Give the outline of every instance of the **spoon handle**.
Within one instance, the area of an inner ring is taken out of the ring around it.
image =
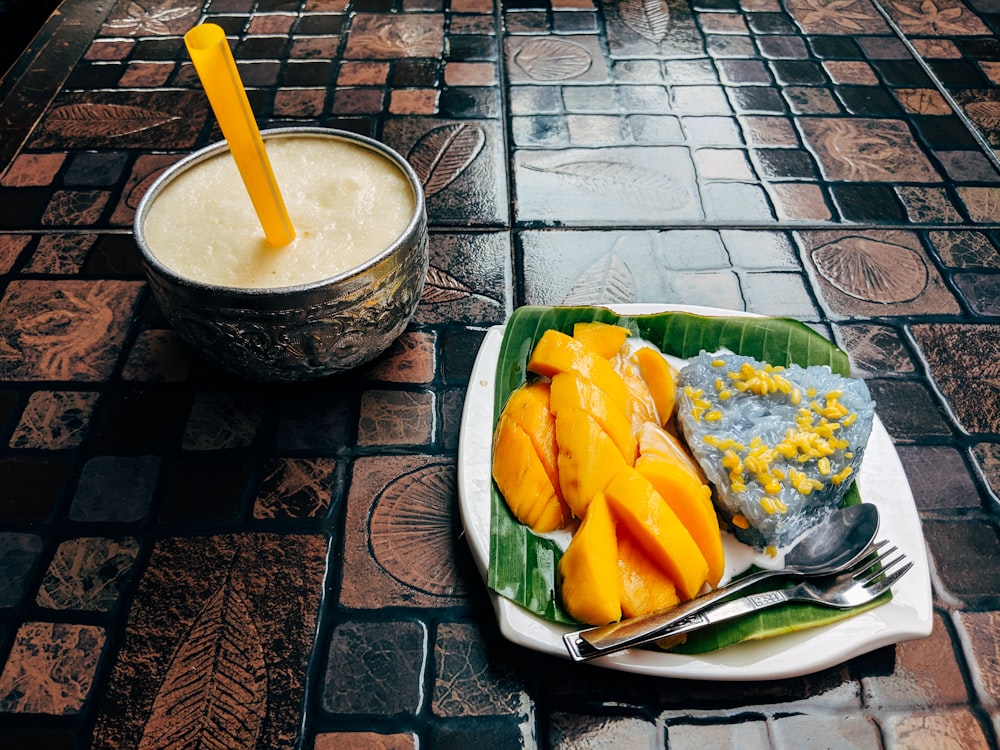
[[[727,585],[683,603],[669,610],[628,618],[616,623],[570,632],[562,637],[573,661],[584,661],[605,654],[619,651],[634,645],[648,642],[671,630],[674,625],[733,595],[751,585],[777,575],[788,574],[787,570],[765,569],[736,580]]]

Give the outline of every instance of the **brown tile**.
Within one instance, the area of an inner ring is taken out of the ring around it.
[[[985,233],[972,231],[930,231],[928,236],[934,248],[945,265],[957,268],[1000,268],[1000,254]]]
[[[990,746],[976,717],[966,709],[945,709],[937,708],[930,712],[908,712],[889,715],[881,722],[886,743],[889,747],[910,748],[938,748],[950,745],[968,750],[987,750]]]
[[[991,223],[995,221],[1000,209],[1000,188],[994,187],[975,187],[957,186],[956,191],[972,220],[976,222]]]
[[[864,324],[852,324],[838,327],[843,346],[850,355],[853,371],[862,376],[870,376],[889,373],[913,373],[915,369],[899,332],[887,326]]]
[[[292,14],[278,13],[254,13],[250,19],[247,31],[249,35],[263,35],[286,34],[290,31],[296,20],[296,15]]]
[[[529,698],[523,687],[495,666],[475,626],[462,623],[444,623],[438,626],[434,652],[436,668],[436,675],[432,706],[434,713],[440,716],[478,716],[523,713]]]
[[[30,187],[35,186],[44,187],[52,183],[56,174],[62,166],[66,158],[66,153],[47,153],[41,154],[21,153],[13,160],[0,179],[0,185],[8,187]]]
[[[152,329],[140,332],[136,338],[122,372],[122,379],[126,381],[153,382],[182,382],[187,379],[191,367],[192,353],[173,330]]]
[[[26,272],[60,275],[71,275],[79,273],[90,250],[98,238],[94,234],[48,234],[41,237],[25,268]]]
[[[65,716],[81,713],[95,680],[98,661],[106,639],[105,628],[90,625],[38,622],[26,622],[19,627],[10,653],[0,675],[0,710],[15,714],[32,713]]]
[[[459,320],[467,324],[502,324],[513,309],[508,280],[511,274],[511,240],[508,232],[467,234],[457,233],[431,232],[429,270],[415,319],[424,324],[438,324]]]
[[[129,64],[119,80],[119,87],[151,88],[163,86],[167,83],[175,68],[175,62],[134,62]]]
[[[771,183],[766,186],[766,190],[771,197],[774,204],[777,218],[784,221],[812,221],[825,222],[832,219],[832,214],[822,189],[817,185],[809,183]]]
[[[128,323],[142,287],[140,282],[116,281],[60,281],[27,280],[11,282],[0,305],[0,330],[4,331],[0,341],[0,379],[97,381],[107,378],[115,365],[127,328]]]
[[[389,71],[389,63],[383,62],[355,61],[344,61],[339,68],[337,82],[338,86],[379,86],[387,83]]]
[[[895,187],[896,192],[905,207],[908,219],[914,224],[927,223],[958,223],[962,221],[962,217],[954,206],[945,188],[900,185]]]
[[[970,612],[958,611],[955,617],[961,630],[968,652],[974,685],[983,703],[995,707],[1000,701],[1000,653],[995,636],[1000,626],[1000,615],[996,612]]]
[[[931,38],[916,38],[911,41],[919,56],[925,59],[958,59],[962,58],[963,54],[956,44],[951,39]]]
[[[111,192],[98,190],[57,190],[52,193],[41,220],[42,225],[48,227],[85,227],[97,225],[111,197]]]
[[[833,231],[804,232],[796,236],[802,247],[806,266],[827,308],[837,316],[875,317],[893,315],[943,313],[957,313],[960,309],[933,264],[929,260],[917,234],[905,231]]]
[[[9,441],[11,448],[29,448],[51,450],[67,449],[80,445],[83,441],[99,394],[92,392],[38,390],[31,394]]]
[[[193,147],[208,116],[208,102],[202,91],[146,91],[108,90],[109,91],[64,92],[53,101],[32,136],[30,146],[38,148],[59,148],[64,145],[75,149],[104,148],[176,149]]]
[[[285,518],[320,518],[325,516],[331,507],[337,461],[331,458],[277,458],[269,461],[264,470],[264,474],[253,509],[254,518],[268,519]]]
[[[861,61],[839,60],[825,60],[822,65],[833,82],[839,84],[874,86],[879,85],[879,79],[869,63]]]
[[[429,445],[433,439],[434,411],[434,398],[432,393],[422,392],[369,390],[362,396],[358,426],[358,445]]]
[[[323,113],[326,97],[326,89],[286,90],[282,89],[275,93],[274,112],[275,116],[302,117],[317,117]]]
[[[437,113],[440,92],[435,89],[397,89],[390,92],[389,111],[395,115],[432,115]]]
[[[973,448],[973,454],[982,475],[995,496],[1000,497],[1000,446],[992,443],[977,443]]]
[[[107,612],[116,604],[129,577],[139,551],[139,542],[133,538],[79,537],[62,542],[57,549],[41,584],[36,600],[38,606],[60,610],[87,610]]]
[[[180,732],[200,733],[214,720],[234,747],[288,747],[297,744],[304,693],[304,675],[311,648],[323,582],[327,541],[322,534],[240,534],[209,537],[168,538],[158,542],[138,587],[121,648],[109,680],[108,695],[101,701],[94,736],[95,745],[134,748],[149,742],[163,744]],[[185,702],[197,696],[214,696],[216,711],[183,712]]]
[[[799,119],[799,125],[807,141],[816,155],[825,176],[831,180],[898,182],[939,182],[940,178],[915,141],[906,122],[892,119],[857,118],[850,119],[812,117]]]
[[[994,325],[970,325],[941,323],[935,325],[917,324],[910,327],[916,342],[927,360],[931,375],[949,402],[962,427],[971,432],[993,432],[1000,412],[1000,381],[996,376],[995,364],[999,356],[1000,333]]]
[[[410,57],[421,58],[439,58],[443,55],[444,35],[444,16],[436,14],[395,15],[370,13],[358,13],[353,19],[344,52],[344,59],[387,60]]]
[[[968,696],[960,667],[956,660],[947,628],[939,616],[935,616],[932,633],[929,637],[897,644],[894,649],[895,655],[894,669],[888,674],[878,674],[862,677],[865,705],[879,711],[898,709],[930,710],[943,705],[959,705],[967,702]]]
[[[386,734],[371,732],[326,732],[316,735],[313,746],[313,750],[337,750],[348,747],[358,750],[418,750],[419,745],[417,735],[410,733]]]
[[[900,88],[892,91],[906,110],[914,114],[925,115],[953,115],[953,110],[942,94],[935,89],[927,88]]]
[[[989,29],[970,8],[958,0],[936,0],[931,11],[919,0],[894,0],[885,7],[887,12],[905,34],[921,36],[945,36],[986,35],[990,34]]]
[[[127,180],[121,197],[112,215],[110,222],[113,226],[132,226],[135,212],[142,197],[156,178],[167,168],[182,158],[183,154],[175,155],[143,155],[138,157]]]
[[[9,273],[23,251],[31,242],[33,238],[32,235],[14,234],[2,234],[0,237],[0,273]]]
[[[390,347],[387,351],[366,368],[366,375],[374,380],[389,382],[423,384],[429,383],[433,380],[436,367],[435,337],[433,333],[403,333]]]
[[[923,527],[925,538],[933,565],[942,586],[948,594],[961,599],[975,601],[992,596],[1000,584],[1000,535],[996,526],[988,521],[973,518],[966,520],[923,520]]]
[[[135,46],[135,40],[131,39],[115,39],[111,40],[95,39],[88,48],[84,56],[85,60],[115,61],[127,59]]]
[[[786,6],[798,25],[808,34],[890,34],[890,29],[874,5],[866,0],[849,0],[835,8],[827,4],[809,2],[809,0],[788,0]]]
[[[306,37],[295,35],[291,39],[290,59],[316,59],[327,60],[336,58],[341,39],[339,35],[314,36]]]
[[[427,661],[428,633],[423,622],[367,622],[351,621],[337,625],[331,633],[325,673],[318,689],[323,710],[332,714],[355,714],[392,717],[402,714],[415,714],[422,705],[423,677]]]
[[[396,606],[435,607],[453,605],[464,595],[467,582],[461,579],[454,562],[460,540],[457,533],[457,511],[454,501],[455,467],[451,461],[430,455],[363,457],[355,461],[348,495],[344,539],[344,558],[340,597],[341,606],[364,610]]]

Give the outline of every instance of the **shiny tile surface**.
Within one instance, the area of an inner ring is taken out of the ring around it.
[[[122,0],[103,5],[67,0],[0,86],[0,746],[15,748],[139,748],[201,746],[278,748],[743,747],[916,747],[996,748],[1000,726],[998,645],[1000,562],[1000,6],[987,0]],[[486,328],[503,323],[518,305],[681,302],[799,318],[838,342],[870,387],[908,475],[930,558],[936,620],[930,637],[885,648],[816,674],[764,683],[689,683],[615,673],[525,651],[503,639],[462,532],[456,497],[459,429],[469,374]],[[149,295],[130,231],[138,200],[164,168],[221,136],[181,38],[199,20],[224,27],[259,123],[335,126],[381,139],[409,159],[424,186],[430,223],[430,266],[419,309],[409,328],[380,359],[352,372],[307,385],[275,386],[240,381],[213,368],[178,339]]]

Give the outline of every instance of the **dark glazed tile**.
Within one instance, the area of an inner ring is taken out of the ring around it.
[[[556,712],[552,715],[549,730],[550,734],[557,746],[569,747],[581,744],[608,744],[632,747],[654,747],[658,745],[657,728],[654,723],[639,717],[628,716],[618,717],[604,717]],[[679,746],[700,746],[705,743],[716,744],[705,737],[689,737],[671,727],[667,731],[670,743]],[[741,746],[753,749],[754,745],[746,744],[751,733],[746,730],[746,724],[740,724]],[[715,734],[714,740],[721,739],[720,734]]]
[[[424,188],[430,225],[502,226],[508,224],[506,176],[500,166],[505,163],[503,138],[497,122],[489,120],[440,120],[424,118],[393,119],[386,123],[383,134],[386,143],[404,155],[414,168]]]
[[[907,443],[923,438],[952,437],[952,431],[941,408],[938,404],[936,396],[922,384],[914,381],[903,381],[884,379],[869,379],[868,385],[880,416],[893,440],[898,443]]]
[[[372,715],[389,718],[401,714],[415,714],[420,707],[423,689],[422,680],[427,660],[428,636],[425,624],[418,622],[387,622],[383,623],[347,622],[336,626],[331,634],[323,685],[319,688],[322,709],[332,714]]]
[[[96,450],[111,453],[145,451],[154,452],[165,447],[173,448],[179,447],[185,419],[190,409],[190,396],[179,391],[170,392],[142,387],[124,389],[106,397],[91,429],[90,442]]]
[[[128,579],[139,550],[139,543],[133,538],[80,537],[62,542],[57,549],[41,584],[36,600],[38,606],[60,610],[86,610],[107,612],[116,604]]]
[[[92,458],[84,465],[69,512],[69,518],[75,521],[125,523],[139,521],[146,517],[151,505],[161,462],[159,457],[149,455],[136,457],[122,456],[99,456]]]
[[[249,447],[253,444],[265,414],[265,408],[254,393],[220,393],[204,392],[196,395],[185,429],[182,445],[184,450],[199,451],[220,450]]]
[[[436,668],[436,678],[431,708],[436,715],[453,717],[464,716],[488,716],[524,713],[529,697],[524,688],[495,666],[494,660],[487,655],[487,648],[475,626],[461,623],[442,623],[437,630],[437,640],[434,651]]]
[[[264,470],[263,480],[254,505],[253,514],[255,518],[320,518],[328,514],[332,501],[332,493],[335,480],[336,461],[331,458],[313,458],[307,459],[279,458],[270,460]]]
[[[183,382],[187,378],[190,368],[192,353],[173,330],[147,330],[141,332],[136,338],[122,372],[122,380],[145,382]]]
[[[224,731],[235,747],[294,747],[301,722],[303,683],[322,592],[327,542],[322,535],[286,534],[242,534],[160,540],[141,579],[129,617],[124,638],[94,732],[94,745],[133,748],[161,742],[181,732],[207,733],[207,723],[217,718],[216,731]],[[216,710],[190,713],[179,710],[196,696],[214,695]]]
[[[993,596],[1000,585],[1000,540],[996,526],[988,522],[977,520],[958,521],[924,520],[923,525],[924,534],[936,570],[948,592],[963,599]]]
[[[41,521],[49,517],[63,494],[70,470],[70,464],[60,460],[31,458],[0,458],[0,485],[5,489],[0,498],[0,520],[19,523]]]
[[[234,518],[240,510],[251,470],[249,460],[225,454],[210,456],[185,456],[163,468],[163,496],[158,518],[161,522],[168,523],[207,521],[220,521]]]
[[[53,101],[32,137],[29,147],[38,148],[71,147],[77,149],[123,148],[164,149],[192,148],[208,114],[208,102],[202,91],[95,91],[63,93]]]
[[[884,231],[880,232],[835,230],[827,232],[805,232],[797,235],[807,267],[821,298],[836,316],[856,316],[875,317],[889,315],[957,313],[959,308],[923,248],[917,235],[903,231]]]
[[[321,387],[311,390],[296,389],[286,393],[282,401],[275,440],[276,448],[282,451],[304,450],[313,453],[333,454],[348,444],[349,437],[352,433],[357,418],[352,412],[352,399],[345,393],[338,393],[336,387],[328,391]]]
[[[484,332],[469,328],[460,329],[442,332],[440,344],[441,350],[439,372],[446,385],[456,385],[463,386],[467,384],[477,354],[484,338]]]
[[[4,531],[0,533],[0,571],[6,584],[0,590],[0,609],[15,607],[26,593],[29,579],[42,551],[43,538],[34,533]]]
[[[899,446],[898,453],[905,469],[918,510],[929,511],[952,508],[978,509],[981,505],[977,490],[960,453],[953,448],[942,446]]]
[[[920,324],[913,325],[911,329],[914,337],[928,363],[932,376],[951,406],[962,427],[972,433],[994,433],[1000,411],[1000,380],[997,376],[995,364],[1000,356],[1000,332],[995,325],[969,325],[941,323],[933,326]]]
[[[1000,277],[994,274],[968,273],[959,273],[954,276],[955,283],[959,292],[976,315],[993,316],[1000,314]]]
[[[504,748],[519,747],[523,746],[527,730],[524,722],[512,717],[499,717],[501,718],[479,719],[473,724],[460,720],[442,722],[432,735],[432,746],[441,750],[462,750],[471,746],[500,750]]]
[[[956,268],[1000,268],[1000,253],[985,233],[972,231],[933,231],[928,233],[931,243],[944,264]]]
[[[106,379],[114,366],[142,285],[136,282],[98,280],[94,281],[15,281],[8,286],[0,307],[0,326],[4,332],[0,340],[0,379],[96,381]]]
[[[453,606],[461,601],[466,589],[466,582],[460,579],[454,561],[459,543],[457,509],[454,502],[455,466],[448,460],[430,456],[411,455],[362,458],[355,460],[347,502],[340,604],[346,608],[372,610],[396,606],[427,607]]]
[[[431,232],[429,271],[415,319],[424,324],[437,324],[458,320],[466,324],[499,324],[505,321],[512,308],[509,290],[512,271],[510,265],[510,237],[509,233],[463,234]]]
[[[66,716],[80,713],[89,695],[94,682],[98,660],[107,638],[104,628],[90,625],[38,622],[26,622],[19,627],[11,651],[0,675],[0,711],[17,714],[32,713]]]
[[[29,448],[57,450],[75,447],[83,442],[89,422],[99,394],[76,391],[35,391],[31,395],[10,440],[10,446],[14,448]]]

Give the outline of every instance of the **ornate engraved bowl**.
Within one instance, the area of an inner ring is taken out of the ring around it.
[[[216,143],[194,153],[167,169],[150,187],[141,200],[134,217],[134,234],[153,296],[180,336],[203,355],[231,373],[257,381],[292,382],[314,379],[358,367],[383,352],[408,325],[420,299],[428,267],[428,240],[425,202],[421,184],[414,170],[397,152],[371,138],[327,128],[291,127],[262,130],[263,139],[318,135],[347,140],[379,152],[403,170],[413,190],[415,208],[411,220],[398,240],[366,263],[341,274],[305,285],[266,289],[252,289],[218,286],[183,277],[159,261],[147,245],[143,227],[150,206],[164,186],[184,171],[228,148],[225,142]]]

